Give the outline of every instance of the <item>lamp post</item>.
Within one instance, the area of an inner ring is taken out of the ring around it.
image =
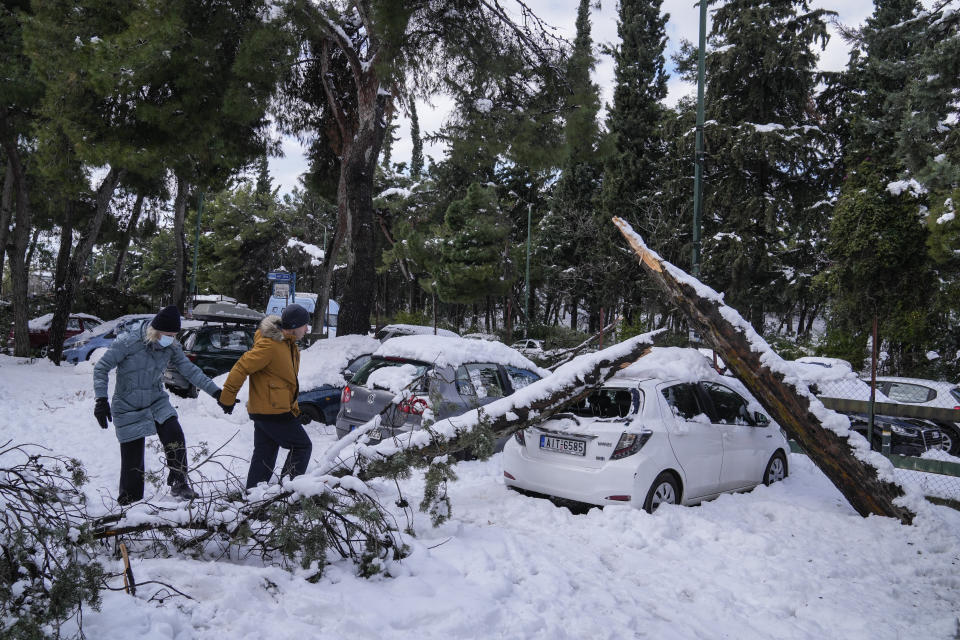
[[[196,231],[194,251],[190,293],[190,299],[188,306],[189,316],[192,317],[193,305],[194,300],[197,293],[196,282],[198,263],[198,252],[200,237],[202,212],[204,200],[204,193],[201,191],[199,195]]]
[[[526,246],[526,263],[525,286],[525,314],[524,339],[528,338],[528,330],[530,322],[529,306],[530,298],[530,263],[531,241],[531,230],[532,208],[532,203],[528,203],[528,224]]]
[[[699,44],[698,59],[698,81],[697,100],[696,133],[694,203],[693,238],[692,257],[692,275],[699,278],[700,272],[701,229],[702,211],[703,146],[704,113],[705,53],[707,6],[707,0],[700,0]]]

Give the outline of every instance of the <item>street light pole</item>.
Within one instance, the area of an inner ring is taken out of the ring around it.
[[[528,203],[528,225],[526,247],[526,265],[525,288],[525,313],[524,338],[528,338],[528,330],[530,322],[529,306],[530,298],[530,262],[531,240],[532,203]]]
[[[700,0],[699,46],[698,57],[698,81],[697,100],[696,133],[694,203],[693,238],[692,259],[692,275],[700,277],[702,202],[703,152],[704,104],[706,23],[707,11],[707,0]]]
[[[199,195],[195,243],[193,261],[193,270],[190,290],[191,296],[188,308],[192,317],[193,303],[197,293],[196,282],[198,263],[198,251],[200,238],[201,224],[201,219],[204,200],[204,195],[202,190]]]

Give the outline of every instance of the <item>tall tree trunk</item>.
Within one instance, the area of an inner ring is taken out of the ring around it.
[[[61,236],[57,259],[54,281],[55,285],[55,290],[60,290],[65,284],[67,277],[70,258],[73,246],[73,226],[76,202],[74,200],[68,199],[64,204],[64,219],[61,229]]]
[[[125,258],[133,232],[136,228],[143,207],[144,197],[142,193],[138,193],[135,202],[132,213],[125,230],[117,246],[117,257],[111,281],[112,286],[117,286],[121,275]]]
[[[570,322],[570,328],[573,330],[577,330],[578,326],[578,301],[577,296],[571,295],[570,302],[570,313],[571,317]]]
[[[318,332],[316,327],[326,327],[328,336],[330,327],[326,326],[327,310],[331,296],[331,287],[336,255],[338,254],[342,245],[346,224],[344,219],[338,214],[338,222],[328,246],[324,247],[323,278],[322,288],[314,314],[314,332]],[[339,315],[337,334],[341,335],[339,326]]]
[[[905,494],[901,487],[884,477],[884,470],[856,457],[856,449],[849,439],[858,435],[843,435],[822,425],[820,415],[828,411],[809,391],[803,382],[789,382],[783,371],[783,362],[736,311],[722,302],[717,294],[677,268],[664,262],[646,247],[625,221],[614,217],[616,224],[639,257],[645,269],[734,373],[780,426],[801,445],[811,460],[833,483],[857,512],[864,517],[873,514],[896,518],[909,525],[916,513],[895,501]]]
[[[10,237],[10,227],[13,217],[13,206],[14,180],[13,165],[11,161],[7,161],[5,165],[3,185],[0,194],[0,285],[2,281],[5,257],[8,249],[7,245]]]
[[[34,254],[39,241],[40,229],[34,227],[25,260],[25,265],[27,270],[26,274],[29,284],[29,271],[32,264]]]
[[[48,357],[59,366],[67,323],[77,289],[82,277],[85,264],[100,234],[100,228],[110,209],[111,200],[120,181],[125,173],[124,169],[112,167],[101,183],[96,194],[96,207],[93,218],[89,222],[81,235],[80,241],[70,257],[67,275],[63,286],[56,291],[54,315],[51,325]]]
[[[376,248],[374,240],[374,222],[372,196],[376,165],[385,135],[386,111],[392,96],[381,93],[378,79],[374,73],[363,73],[364,89],[360,94],[358,130],[352,139],[346,141],[341,163],[338,190],[338,211],[345,221],[346,229],[344,240],[347,251],[347,265],[338,326],[338,335],[367,334],[369,329],[374,287]]]
[[[175,265],[175,277],[172,301],[179,309],[183,310],[186,295],[185,280],[185,261],[186,251],[184,231],[184,224],[190,185],[183,175],[176,175],[177,191],[174,204]]]
[[[15,226],[13,232],[13,245],[11,257],[11,273],[15,339],[14,344],[14,356],[25,357],[30,356],[30,346],[28,326],[29,315],[27,303],[27,282],[28,278],[26,256],[32,223],[27,178],[16,141],[16,136],[9,128],[9,124],[5,117],[0,116],[0,140],[8,159],[9,166],[13,172],[16,198],[15,217]]]

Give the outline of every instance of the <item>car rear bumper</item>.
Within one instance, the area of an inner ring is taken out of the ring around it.
[[[505,485],[517,488],[575,501],[598,505],[625,504],[625,500],[611,500],[609,496],[631,496],[630,502],[641,502],[644,497],[632,495],[637,482],[636,473],[637,469],[636,460],[632,462],[620,461],[609,462],[601,468],[592,469],[536,459],[528,455],[525,449],[514,440],[509,440],[504,448],[502,459]]]

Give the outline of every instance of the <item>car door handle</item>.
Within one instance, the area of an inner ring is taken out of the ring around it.
[[[769,434],[764,437],[768,438],[772,438],[773,437],[772,434]]]

